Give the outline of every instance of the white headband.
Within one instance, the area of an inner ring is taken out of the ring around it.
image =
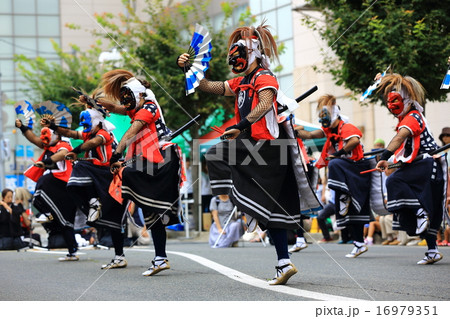
[[[146,89],[139,80],[138,80],[134,77],[133,77],[124,82],[122,86],[122,87],[125,86],[129,88],[133,93],[135,97],[136,103],[136,105],[139,105],[140,97],[140,93],[144,93],[146,90]]]
[[[411,104],[421,113],[423,113],[424,110],[422,106],[416,101],[411,99],[407,91],[402,87],[399,93],[402,97],[404,106],[403,110],[398,116],[400,117],[406,114],[407,111],[409,111],[409,107],[407,107]]]
[[[102,124],[103,129],[104,129],[108,132],[109,132],[113,131],[116,127],[110,122],[104,119],[103,115],[98,111],[94,109],[87,109],[86,111],[90,114],[93,128],[100,124],[101,122]]]
[[[245,39],[240,39],[237,43],[241,43],[245,46],[251,50],[249,57],[248,65],[249,65],[254,62],[256,58],[257,58],[261,59],[261,63],[262,65],[265,69],[269,69],[270,67],[270,61],[266,55],[262,54],[261,53],[258,47],[260,43],[259,40],[255,39],[249,39],[243,40]]]

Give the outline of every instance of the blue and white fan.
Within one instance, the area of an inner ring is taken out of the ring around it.
[[[42,118],[46,118],[51,121],[55,120],[54,121],[56,125],[61,127],[70,128],[72,121],[72,115],[68,107],[61,103],[56,101],[52,101],[48,100],[49,101],[40,102],[36,107],[36,111]]]
[[[449,89],[450,87],[450,67],[449,65],[446,75],[444,77],[443,81],[441,85],[440,89]]]
[[[363,101],[372,94],[373,91],[376,90],[376,89],[381,82],[382,78],[385,76],[387,71],[389,70],[390,66],[388,66],[386,70],[382,73],[380,78],[367,88],[360,98],[361,103]]]
[[[23,125],[24,125],[32,129],[36,121],[36,118],[35,111],[31,103],[25,100],[23,100],[18,102],[14,105],[16,114],[19,116],[20,115],[24,117]]]
[[[192,39],[188,52],[190,56],[189,61],[184,68],[185,75],[186,79],[186,96],[194,92],[196,87],[198,87],[199,83],[204,77],[204,73],[209,67],[209,62],[211,59],[211,49],[212,51],[211,37],[207,29],[199,24],[196,24],[195,30]]]

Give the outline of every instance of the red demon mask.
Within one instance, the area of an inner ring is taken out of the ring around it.
[[[396,116],[400,115],[403,111],[404,110],[404,106],[403,99],[399,92],[390,92],[388,95],[387,102],[388,108],[392,114]]]

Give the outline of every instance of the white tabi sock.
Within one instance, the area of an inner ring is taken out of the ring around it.
[[[354,244],[359,247],[366,245],[363,243],[365,242],[360,242],[354,241]]]
[[[289,259],[282,259],[278,260],[278,265],[279,267],[287,264],[291,263],[291,260]]]

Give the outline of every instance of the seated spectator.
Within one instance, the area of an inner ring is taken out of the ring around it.
[[[23,212],[13,207],[13,190],[5,188],[2,192],[2,199],[0,202],[0,250],[14,250],[23,248],[27,246],[21,239],[22,231],[21,225],[20,218]]]
[[[33,245],[42,246],[41,241],[40,235],[32,232],[33,227],[32,222],[32,213],[30,208],[29,210],[29,204],[32,197],[31,193],[25,188],[20,187],[15,189],[14,194],[14,200],[13,209],[16,209],[21,215],[22,241],[29,244],[31,248]]]
[[[374,220],[370,221],[370,222],[367,229],[367,235],[364,242],[365,242],[366,245],[373,245],[374,240],[373,238],[375,233],[377,233],[381,232],[380,217],[379,215],[376,215]]]
[[[210,204],[210,209],[212,214],[213,222],[210,229],[209,243],[212,248],[219,248],[230,247],[237,244],[244,231],[241,219],[237,213],[233,214],[230,219],[229,219],[234,207],[228,195],[219,195],[212,198]],[[218,239],[216,246],[215,244]]]
[[[134,202],[131,202],[128,208],[130,214],[127,220],[127,237],[130,241],[130,245],[149,245],[151,242],[150,236],[147,229],[145,225],[142,209],[136,206]]]
[[[403,245],[413,246],[418,245],[418,244],[421,240],[419,236],[410,236],[404,231],[400,230],[399,229],[397,239],[401,242],[397,245]]]
[[[48,235],[47,240],[47,246],[46,248],[50,249],[67,248],[67,245],[62,232],[62,228],[58,223],[52,222],[44,222],[46,223],[42,223],[43,228],[44,228]]]
[[[398,231],[394,231],[392,227],[393,219],[393,214],[389,214],[387,215],[380,216],[379,223],[380,221],[381,235],[383,239],[385,239],[382,243],[382,245],[398,245],[402,242],[398,239]]]
[[[375,231],[381,231],[381,236],[384,240],[381,245],[397,245],[401,243],[397,238],[397,231],[394,231],[392,227],[393,218],[393,214],[388,211],[386,206],[387,202],[387,195],[386,182],[387,176],[385,172],[372,171],[371,182],[370,203],[372,211],[378,216],[376,221],[370,223],[369,228],[369,233],[367,237],[367,241],[369,245],[373,244],[373,235]],[[385,148],[385,142],[381,139],[376,139],[374,142],[374,146],[373,151]],[[377,162],[379,159],[379,154],[377,157]]]
[[[254,232],[248,233],[250,232],[245,232],[242,238],[244,241],[253,242],[260,242],[264,241],[265,244],[268,241],[266,233],[268,231],[262,231],[258,226],[257,228]]]
[[[437,237],[437,242],[438,246],[450,246],[450,226],[448,225],[446,225],[446,227],[443,233],[444,237],[443,241],[442,239],[442,235],[440,231],[438,232]]]

